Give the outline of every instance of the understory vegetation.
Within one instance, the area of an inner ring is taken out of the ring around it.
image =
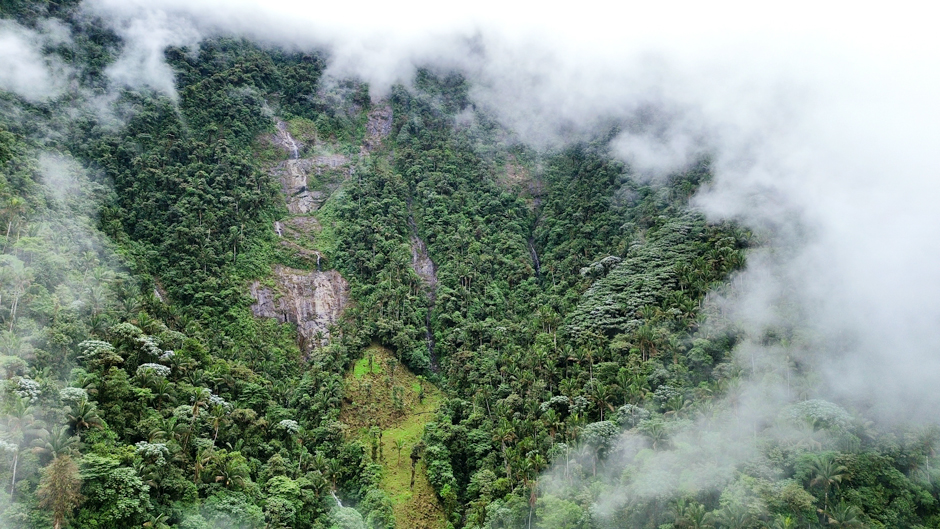
[[[940,527],[939,477],[932,461],[940,431],[929,427],[881,428],[856,411],[820,398],[805,365],[755,366],[734,359],[743,332],[724,322],[709,293],[726,291],[758,237],[738,225],[709,223],[689,200],[712,177],[709,159],[660,180],[642,180],[607,150],[616,127],[587,140],[541,152],[521,144],[469,101],[470,82],[458,74],[420,69],[409,86],[394,86],[387,100],[373,102],[367,86],[354,81],[325,83],[326,56],[264,48],[244,40],[220,38],[164,53],[176,76],[177,96],[111,86],[103,70],[121,52],[121,39],[68,4],[18,3],[1,12],[29,28],[54,15],[71,31],[70,44],[46,51],[74,68],[77,90],[39,104],[0,92],[0,527],[161,528],[404,528],[403,501],[420,506],[441,528],[651,528]],[[351,171],[315,214],[323,229],[320,260],[279,242],[272,224],[288,215],[280,182],[268,166],[289,156],[271,145],[277,118],[302,131],[309,150],[324,144],[350,158]],[[276,264],[308,270],[335,269],[350,283],[350,302],[329,340],[310,348],[299,346],[295,325],[252,316],[248,283],[267,280]],[[718,484],[696,480],[710,462],[662,475],[660,490],[639,489],[648,461],[722,442],[708,436],[743,417],[735,402],[744,380],[793,376],[793,395],[775,424],[746,425],[757,454],[731,469]],[[367,144],[369,112],[388,104],[393,122],[380,144]],[[808,346],[794,329],[774,329],[760,339],[787,349]],[[433,264],[433,280],[417,273],[415,263],[423,250]],[[114,94],[106,112],[97,101]]]

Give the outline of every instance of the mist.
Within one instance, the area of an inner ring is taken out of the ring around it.
[[[940,40],[927,15],[912,3],[886,11],[854,5],[851,10],[800,2],[771,7],[734,2],[705,6],[689,2],[623,6],[614,13],[600,1],[578,5],[578,11],[553,12],[497,2],[479,2],[468,12],[452,13],[426,2],[372,4],[355,10],[287,2],[146,0],[85,0],[83,13],[103,18],[125,41],[124,52],[107,72],[114,85],[154,89],[175,98],[173,73],[162,57],[166,46],[194,46],[202,39],[218,35],[240,36],[293,50],[324,50],[329,58],[328,78],[356,77],[368,83],[374,99],[384,97],[394,83],[408,83],[418,66],[459,70],[470,80],[473,103],[494,116],[523,142],[546,149],[588,136],[615,122],[622,130],[611,142],[611,151],[640,175],[654,180],[683,169],[705,154],[713,159],[714,181],[692,200],[713,221],[732,219],[764,235],[767,245],[751,254],[747,269],[734,279],[731,289],[711,296],[711,310],[750,336],[737,350],[740,365],[751,375],[734,394],[747,412],[723,411],[676,432],[683,448],[645,460],[641,475],[623,496],[689,488],[674,476],[692,460],[713,461],[695,474],[694,489],[727,482],[735,466],[759,457],[750,435],[756,423],[772,422],[795,397],[779,380],[769,385],[763,375],[795,354],[815,375],[802,381],[807,396],[832,399],[886,422],[937,422],[940,373],[940,278],[935,270],[940,257],[940,160],[934,152],[940,143]],[[38,32],[7,23],[0,27],[0,61],[12,65],[0,72],[0,87],[31,100],[53,96],[63,90],[61,67],[42,59]],[[776,326],[793,326],[807,330],[799,351],[760,345],[761,333]],[[620,461],[631,460],[642,445],[629,435],[618,446]],[[600,506],[613,505],[624,498],[608,498]]]
[[[589,135],[605,124],[620,123],[623,131],[611,143],[611,151],[628,162],[637,174],[656,179],[683,168],[706,153],[713,158],[714,182],[693,200],[712,220],[733,219],[768,236],[768,247],[753,255],[731,294],[714,295],[723,316],[754,339],[741,346],[737,355],[772,366],[795,354],[818,375],[808,392],[865,409],[885,422],[938,420],[931,413],[940,402],[934,388],[940,380],[939,279],[934,268],[940,257],[940,177],[940,161],[932,151],[940,144],[940,41],[916,11],[841,10],[797,2],[774,10],[730,2],[708,7],[681,2],[654,6],[629,5],[614,13],[600,3],[579,6],[579,11],[553,12],[485,2],[466,13],[452,14],[420,4],[372,6],[352,14],[334,7],[272,3],[88,0],[86,11],[106,18],[128,43],[126,53],[109,71],[116,82],[173,92],[172,74],[161,58],[166,45],[191,45],[208,35],[238,35],[290,49],[325,50],[330,55],[328,77],[355,76],[369,83],[373,97],[382,97],[393,83],[408,83],[417,65],[459,70],[469,77],[474,104],[495,116],[522,141],[544,149]],[[646,461],[641,476],[672,475],[696,459],[716,462],[696,475],[697,489],[726,482],[735,466],[757,457],[748,425],[772,420],[791,399],[780,387],[759,392],[763,380],[755,371],[738,394],[753,417],[707,419],[677,436],[705,435],[713,440]],[[764,330],[779,325],[798,326],[814,337],[799,352],[763,347],[755,342]],[[640,477],[626,494],[639,494],[651,481]],[[636,441],[627,439],[620,448],[628,453]]]
[[[43,55],[43,46],[68,40],[67,34],[59,23],[50,21],[38,29],[26,28],[14,22],[3,20],[0,24],[0,66],[0,89],[11,92],[31,102],[36,102],[60,95],[67,87],[68,69],[60,60]]]
[[[789,3],[787,9],[757,9],[732,2],[706,8],[678,3],[657,7],[628,5],[615,14],[594,3],[575,13],[532,12],[520,6],[484,3],[467,13],[448,13],[415,3],[408,6],[373,5],[354,16],[336,7],[306,6],[290,3],[87,0],[84,10],[105,18],[127,42],[123,56],[108,70],[114,82],[173,92],[172,73],[161,57],[167,45],[188,46],[212,35],[237,35],[292,49],[327,50],[330,76],[355,76],[369,83],[375,98],[387,92],[392,83],[409,81],[417,65],[459,69],[472,81],[472,99],[526,142],[540,146],[556,145],[613,121],[627,124],[612,144],[612,151],[629,162],[637,173],[656,176],[679,170],[706,152],[714,157],[715,183],[695,201],[712,219],[736,219],[753,228],[774,232],[773,245],[786,249],[767,263],[790,289],[817,332],[852,333],[852,346],[816,353],[833,391],[847,398],[861,398],[890,416],[922,418],[940,401],[931,388],[940,378],[939,307],[940,280],[933,271],[940,252],[936,228],[940,223],[940,163],[931,151],[939,142],[940,45],[923,18],[914,11],[836,10]],[[751,328],[772,320],[773,307],[747,301],[754,297],[768,300],[767,283],[749,282],[749,291],[736,294]]]

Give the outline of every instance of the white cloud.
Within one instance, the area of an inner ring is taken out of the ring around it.
[[[937,420],[932,412],[940,403],[940,281],[940,207],[940,97],[940,38],[923,3],[894,3],[890,9],[874,5],[798,1],[774,4],[747,2],[629,2],[616,5],[590,0],[555,9],[550,5],[486,0],[450,9],[429,2],[329,3],[260,1],[86,0],[85,9],[108,18],[127,42],[127,52],[109,71],[117,82],[154,87],[172,94],[173,76],[161,60],[164,46],[190,44],[207,35],[235,34],[294,49],[329,49],[333,74],[360,76],[380,95],[391,83],[410,80],[416,63],[460,68],[473,80],[472,98],[526,140],[545,146],[610,120],[629,124],[613,145],[614,152],[653,176],[677,169],[701,152],[713,153],[715,181],[696,201],[712,218],[733,218],[777,234],[774,247],[754,256],[726,310],[742,325],[756,329],[781,319],[780,299],[792,304],[788,314],[815,335],[806,360],[818,366],[831,393],[873,408],[881,417]],[[781,396],[751,391],[747,396],[757,415],[772,416]],[[749,440],[736,427],[716,431],[735,440],[737,452],[751,454]],[[749,344],[742,354],[764,355],[769,363],[785,352]],[[725,476],[726,463],[713,474]]]
[[[45,42],[60,42],[68,37],[61,32],[61,26],[54,24],[47,24],[45,34],[29,29],[10,21],[0,20],[0,90],[12,92],[27,100],[35,102],[59,95],[65,89],[67,82],[67,71],[61,61],[43,55],[42,47]]]
[[[932,153],[940,141],[940,43],[926,13],[912,3],[886,9],[802,1],[771,5],[748,2],[635,2],[618,5],[593,1],[557,9],[518,2],[484,1],[456,10],[425,2],[375,2],[349,7],[340,3],[158,0],[85,0],[86,11],[107,17],[127,42],[126,52],[108,71],[116,81],[173,92],[172,74],[162,59],[166,45],[190,45],[208,35],[235,34],[294,49],[329,49],[334,74],[360,76],[380,94],[392,83],[409,80],[417,63],[460,68],[474,81],[472,97],[527,140],[544,145],[612,118],[638,124],[644,115],[653,117],[615,140],[613,151],[652,175],[680,168],[701,151],[715,154],[715,186],[698,201],[713,217],[735,217],[757,226],[773,226],[781,233],[813,233],[813,239],[788,242],[793,252],[777,252],[776,264],[821,325],[856,330],[862,345],[845,358],[834,354],[827,369],[839,370],[838,385],[850,393],[878,386],[889,400],[940,383],[938,281],[932,264],[940,260],[940,208],[940,159]],[[21,78],[43,75],[40,68]]]

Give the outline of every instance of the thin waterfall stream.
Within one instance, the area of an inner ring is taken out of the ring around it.
[[[277,125],[278,131],[277,135],[282,141],[290,150],[290,159],[295,160],[299,159],[299,148],[296,142],[288,131],[286,123],[282,121],[278,121]]]

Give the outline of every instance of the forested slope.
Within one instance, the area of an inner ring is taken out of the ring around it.
[[[380,101],[358,80],[324,80],[327,55],[290,52],[231,38],[211,39],[192,49],[168,48],[164,55],[176,77],[177,96],[111,86],[103,71],[121,51],[122,40],[72,4],[3,3],[3,14],[30,28],[56,16],[70,34],[67,44],[45,50],[74,68],[73,88],[56,98],[38,102],[0,93],[0,373],[3,377],[0,440],[0,527],[35,528],[67,523],[81,528],[176,527],[389,528],[401,515],[401,470],[381,441],[385,408],[367,405],[374,384],[385,384],[381,399],[424,430],[407,433],[411,466],[425,472],[437,500],[424,518],[453,528],[543,527],[938,527],[937,474],[929,463],[939,434],[932,428],[880,429],[855,412],[818,398],[810,382],[798,387],[777,424],[746,425],[758,454],[727,469],[720,483],[701,484],[698,468],[650,468],[646,463],[680,456],[742,416],[734,398],[745,377],[781,376],[734,360],[742,330],[724,325],[708,293],[725,290],[756,238],[735,224],[710,224],[689,200],[712,177],[709,159],[657,180],[641,179],[608,150],[617,126],[569,145],[541,151],[518,142],[470,100],[470,81],[459,74],[424,68]],[[331,272],[349,283],[349,299],[340,322],[315,340],[302,340],[293,324],[252,314],[251,286],[277,290],[276,266],[298,273]],[[321,157],[343,163],[323,173],[310,161],[302,188],[285,196],[285,161]],[[391,374],[400,362],[423,379],[368,376],[367,388],[358,369],[378,345]],[[793,329],[772,329],[760,340],[795,349],[805,345]],[[403,409],[433,383],[433,414],[421,400],[420,421]],[[301,212],[288,207],[294,193],[318,192],[316,206]],[[637,484],[652,480],[663,487],[639,494]],[[803,365],[784,369],[807,380]]]

